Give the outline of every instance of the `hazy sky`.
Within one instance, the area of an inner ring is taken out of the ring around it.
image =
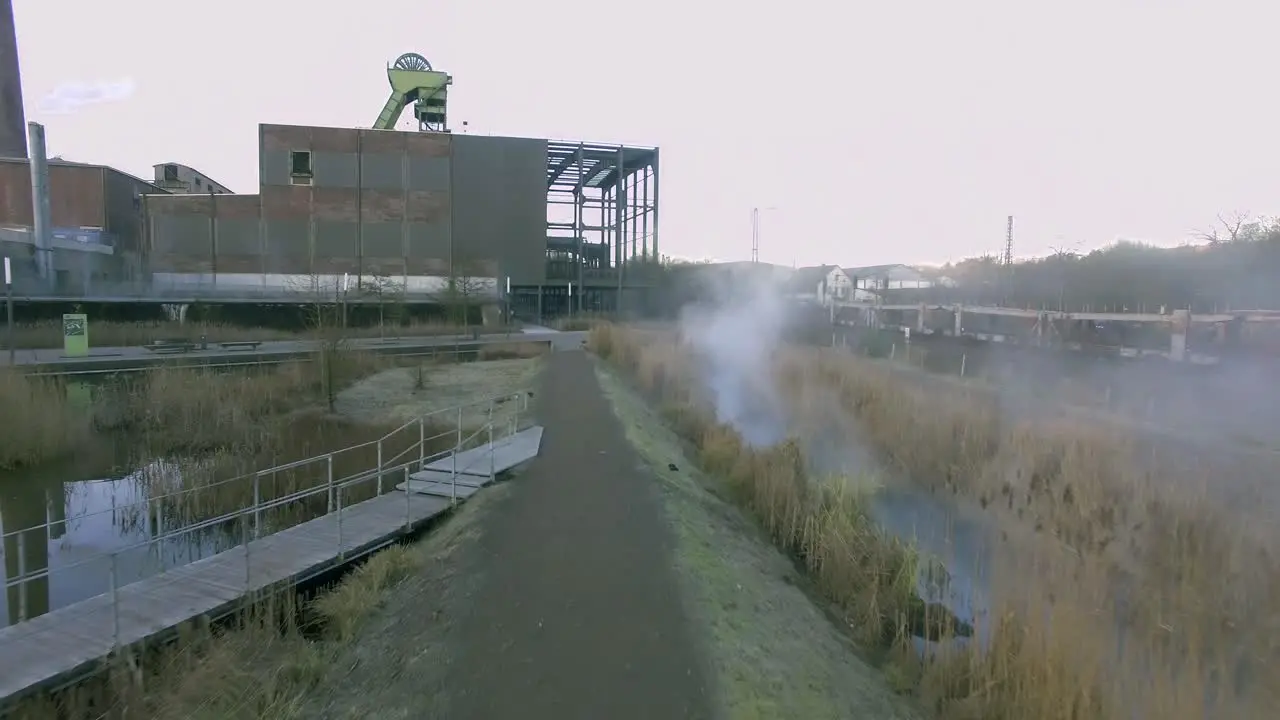
[[[1096,247],[1120,237],[1174,244],[1224,211],[1280,213],[1280,89],[1275,51],[1280,5],[1273,0],[1011,0],[739,3],[660,0],[615,5],[601,0],[386,0],[358,3],[317,0],[221,0],[199,3],[145,0],[14,0],[28,118],[47,124],[50,152],[151,177],[151,165],[170,160],[194,166],[238,192],[256,192],[257,122],[369,127],[388,96],[384,66],[403,52],[418,52],[455,77],[450,94],[451,125],[469,121],[471,132],[650,145],[663,148],[662,249],[684,257],[748,258],[752,206],[777,206],[762,216],[761,259],[782,264],[940,262],[1002,248],[1006,214],[1017,216],[1016,255],[1042,254],[1052,246]]]

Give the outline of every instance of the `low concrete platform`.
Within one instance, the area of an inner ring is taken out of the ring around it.
[[[500,473],[510,469],[537,456],[540,448],[543,432],[542,426],[534,426],[493,443],[492,462],[490,462],[490,445],[486,444],[458,453],[456,459],[452,456],[427,464],[422,472],[437,472],[452,476],[455,470],[460,475],[481,476],[488,477],[491,472]],[[432,476],[420,476],[420,472],[409,476],[413,479],[434,480]]]

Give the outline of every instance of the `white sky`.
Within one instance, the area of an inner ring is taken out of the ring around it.
[[[748,258],[752,205],[778,207],[762,216],[761,260],[786,264],[935,263],[1002,249],[1006,214],[1017,216],[1017,255],[1043,254],[1052,246],[1096,247],[1120,237],[1174,244],[1224,211],[1276,214],[1280,115],[1275,49],[1280,3],[1266,0],[1012,0],[740,3],[661,0],[616,5],[600,0],[384,0],[362,4],[329,0],[221,0],[195,3],[151,0],[14,0],[28,118],[47,124],[50,152],[150,177],[153,163],[175,161],[193,166],[240,192],[256,192],[257,122],[368,127],[386,99],[385,64],[404,52],[418,52],[455,77],[450,96],[451,125],[469,121],[471,132],[652,145],[663,148],[661,249],[685,257]]]

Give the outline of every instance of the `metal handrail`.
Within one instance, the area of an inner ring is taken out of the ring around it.
[[[19,530],[10,531],[0,534],[0,540],[37,530],[56,524],[60,525],[100,515],[115,514],[124,509],[146,506],[168,499],[204,492],[227,485],[310,465],[337,455],[380,444],[405,429],[420,423],[422,434],[418,443],[428,440],[437,440],[460,431],[452,429],[425,437],[425,428],[428,421],[449,413],[456,416],[459,423],[463,410],[482,405],[494,405],[501,401],[520,398],[522,402],[516,409],[516,414],[525,409],[525,392],[514,393],[495,396],[479,401],[434,411],[413,419],[378,439],[348,446],[326,453],[243,474],[197,486],[151,496],[131,503],[97,511],[85,513],[74,518],[49,522]],[[4,546],[0,545],[0,555]]]
[[[25,568],[25,543],[28,534],[44,530],[47,538],[53,525],[62,525],[111,512],[113,518],[123,510],[138,507],[148,508],[160,501],[238,481],[253,480],[253,502],[235,510],[166,530],[144,540],[93,555],[56,568],[59,572],[109,560],[112,595],[118,590],[117,559],[120,554],[159,545],[179,537],[251,518],[253,523],[251,536],[242,531],[241,541],[219,552],[226,552],[240,546],[248,543],[264,536],[261,519],[263,513],[323,494],[329,498],[326,512],[305,522],[338,512],[338,539],[340,554],[342,538],[341,525],[344,490],[376,480],[375,498],[385,495],[382,480],[389,474],[403,473],[406,481],[411,470],[450,456],[454,457],[452,500],[456,501],[457,456],[465,445],[487,433],[492,477],[494,465],[495,420],[492,412],[498,404],[516,400],[514,411],[509,420],[510,435],[518,431],[520,413],[527,410],[527,391],[522,391],[426,413],[408,421],[378,439],[197,487],[149,497],[132,503],[117,505],[113,494],[111,508],[4,533],[0,539],[16,538],[19,567],[16,577],[5,579],[4,588],[19,588],[19,622],[26,620],[27,585],[33,581],[52,577],[53,567],[28,572]],[[326,477],[323,483],[264,501],[261,497],[261,479],[277,473],[309,466],[323,461],[326,465]],[[378,447],[377,465],[342,478],[334,478],[333,460],[336,455],[371,446]],[[420,431],[418,440],[391,459],[383,459],[383,442],[416,425]],[[463,410],[488,404],[487,419],[471,435],[463,436]],[[425,430],[428,420],[451,412],[457,424],[447,431],[427,437]],[[426,453],[426,442],[454,435],[454,447],[431,453]],[[411,493],[406,486],[406,524],[410,523]],[[419,454],[402,462],[395,462],[415,449]],[[0,540],[0,557],[6,545]]]

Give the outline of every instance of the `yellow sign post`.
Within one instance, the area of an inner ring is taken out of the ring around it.
[[[89,344],[87,326],[87,316],[83,314],[63,314],[64,354],[69,357],[83,357],[89,355]]]

